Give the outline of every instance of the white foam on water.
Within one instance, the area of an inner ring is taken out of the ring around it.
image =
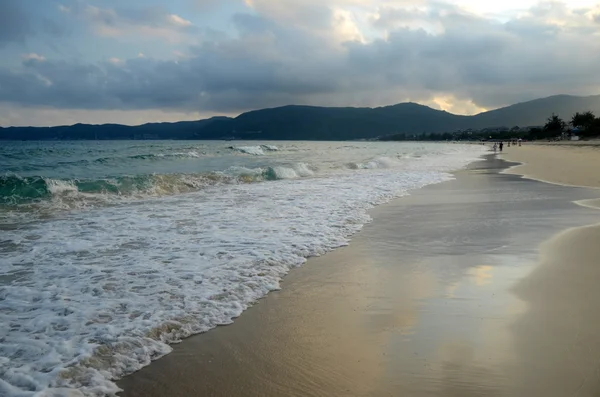
[[[280,166],[277,166],[272,168],[274,173],[276,177],[276,179],[294,179],[299,177],[293,168],[284,167]]]
[[[303,163],[299,163],[294,165],[294,169],[296,173],[299,177],[304,177],[313,176],[314,172],[307,164]]]
[[[346,165],[350,169],[386,169],[399,167],[404,164],[401,157],[395,158],[386,157],[382,156],[373,159],[365,163],[358,162],[356,163],[353,162]]]
[[[310,169],[308,165],[304,163],[298,163],[291,166],[276,166],[271,168],[274,178],[272,179],[293,179],[305,177],[309,177],[314,175],[314,171]]]
[[[265,154],[262,147],[260,146],[242,146],[238,147],[234,147],[233,149],[241,153],[260,156]]]
[[[379,157],[367,163],[364,167],[364,168],[369,169],[382,169],[393,168],[399,166],[400,163],[399,160],[394,159],[387,157]]]
[[[78,189],[72,181],[66,181],[47,178],[45,179],[47,186],[49,192],[54,195],[62,195],[72,193],[77,193]]]
[[[70,213],[59,218],[33,224],[27,228],[3,230],[2,240],[15,247],[10,257],[0,256],[0,276],[12,276],[11,284],[0,285],[0,395],[11,397],[89,396],[113,395],[119,390],[113,381],[146,365],[171,351],[170,343],[230,322],[257,299],[280,287],[281,278],[291,269],[304,263],[307,257],[320,255],[348,243],[351,236],[370,220],[366,211],[376,205],[407,194],[410,190],[451,179],[450,171],[467,165],[478,152],[458,150],[450,154],[438,153],[412,160],[394,168],[379,167],[316,178],[286,179],[262,183],[217,185],[195,192],[139,201],[134,203]],[[296,164],[291,170],[298,176],[312,170]]]
[[[201,154],[196,151],[190,151],[186,152],[179,152],[171,154],[171,156],[175,157],[192,158],[200,158],[201,156]]]

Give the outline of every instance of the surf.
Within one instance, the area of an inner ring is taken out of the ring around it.
[[[230,149],[215,144],[215,171],[126,175],[97,178],[59,178],[46,176],[4,175],[3,195],[18,195],[24,201],[15,207],[29,208],[46,205],[74,205],[53,215],[38,219],[30,212],[20,213],[28,222],[0,220],[2,231],[0,265],[0,337],[0,394],[9,396],[70,395],[90,396],[116,393],[115,380],[144,366],[170,352],[172,343],[232,321],[265,294],[280,288],[282,277],[308,259],[349,243],[352,235],[370,221],[368,209],[427,185],[451,179],[451,172],[478,158],[477,147],[427,146],[420,158],[407,158],[382,146],[364,144],[350,153],[331,143],[293,143],[299,150],[278,150],[264,156],[232,153]],[[416,153],[420,146],[397,146],[405,152]],[[349,163],[366,165],[353,169]]]

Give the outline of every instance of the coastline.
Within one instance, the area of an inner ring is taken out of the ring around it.
[[[513,325],[516,333],[524,339],[515,343],[530,357],[541,358],[530,362],[531,366],[527,374],[528,380],[523,379],[524,374],[513,374],[522,385],[529,384],[524,390],[530,395],[557,395],[597,396],[600,392],[600,368],[595,353],[600,347],[600,325],[595,306],[600,297],[595,282],[600,276],[597,260],[600,256],[600,223],[596,222],[590,225],[568,228],[541,244],[539,263],[530,275],[516,284],[513,290],[517,296],[530,303],[528,313]],[[600,163],[600,147],[598,142],[571,142],[564,144],[528,144],[503,153],[501,158],[522,163],[504,171],[525,178],[563,186],[585,186],[591,188],[600,188],[600,179],[593,174]],[[551,343],[526,343],[527,335],[533,336],[535,324],[543,321],[556,335]],[[600,210],[600,198],[574,201],[580,206]],[[556,366],[559,360],[569,365]],[[547,383],[549,375],[555,381]]]
[[[518,395],[525,390],[535,391],[535,384],[519,375],[537,360],[524,355],[516,345],[536,342],[543,320],[526,325],[527,313],[535,312],[537,302],[529,297],[550,293],[526,280],[546,268],[544,254],[538,257],[540,244],[567,229],[587,224],[593,218],[600,220],[600,213],[595,209],[573,205],[574,201],[598,198],[597,191],[550,185],[499,172],[511,165],[493,156],[455,174],[456,180],[426,187],[371,211],[373,221],[354,237],[350,245],[309,261],[283,279],[283,290],[272,293],[242,314],[233,324],[185,340],[169,355],[119,382],[123,396],[254,395],[391,395],[442,396],[497,395]],[[547,331],[546,342],[552,344],[557,336]]]
[[[542,244],[539,263],[532,273],[514,287],[514,293],[529,304],[529,309],[526,314],[513,324],[515,334],[521,336],[515,340],[516,347],[524,352],[523,356],[528,358],[529,370],[526,374],[514,371],[513,375],[526,395],[555,396],[598,396],[600,392],[600,367],[598,361],[597,352],[600,348],[600,318],[597,314],[597,305],[600,295],[596,282],[600,276],[597,260],[600,256],[600,223],[595,225],[571,228],[560,233]],[[551,330],[553,337],[551,341],[544,337],[538,338],[539,333],[545,331],[537,324],[542,323]],[[538,337],[537,343],[530,342]],[[550,376],[552,381],[548,382]]]

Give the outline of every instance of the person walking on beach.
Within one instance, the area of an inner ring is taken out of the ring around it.
[[[493,151],[496,152],[497,150],[497,143],[495,142],[493,146]]]
[[[503,148],[503,142],[500,142],[499,145],[499,151],[502,152]]]

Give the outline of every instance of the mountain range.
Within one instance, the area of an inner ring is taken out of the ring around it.
[[[591,111],[600,115],[600,95],[583,97],[579,96],[558,95],[521,103],[471,116],[457,115],[414,103],[405,103],[389,106],[373,108],[297,106],[293,105],[246,112],[234,118],[218,117],[202,120],[171,123],[152,123],[136,126],[113,124],[94,125],[82,124],[53,127],[14,127],[0,128],[0,140],[44,140],[173,139],[320,140],[337,140],[370,139],[393,134],[414,134],[450,132],[458,130],[471,129],[479,130],[484,128],[541,126],[554,112],[568,121],[575,112]]]

